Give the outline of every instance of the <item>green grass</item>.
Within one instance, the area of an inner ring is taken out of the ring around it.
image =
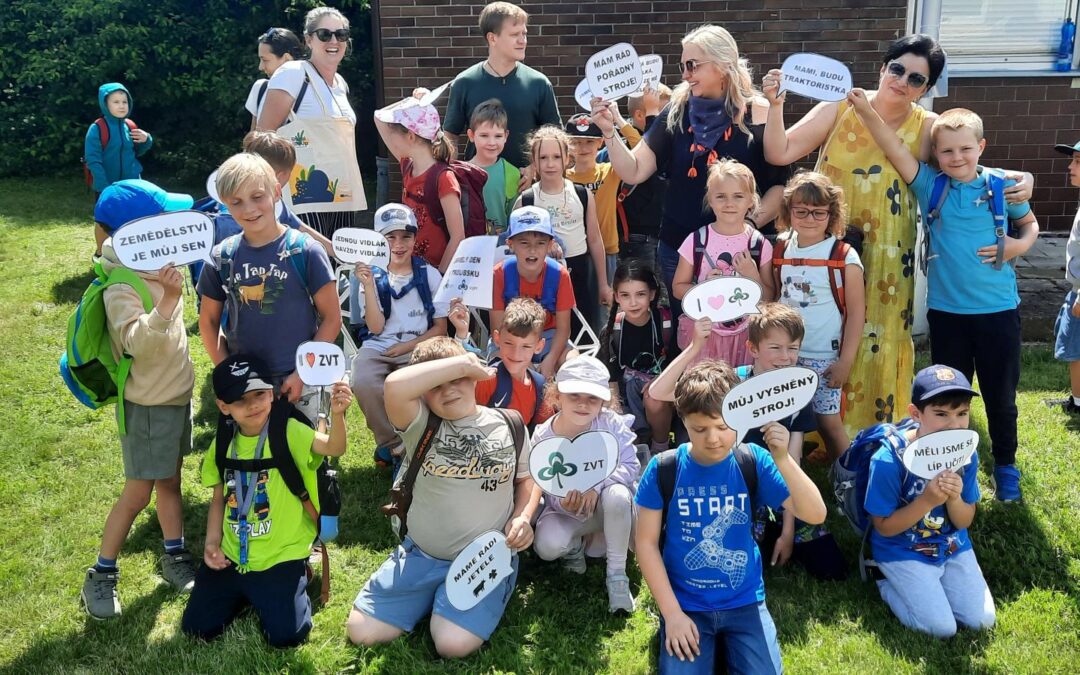
[[[161,540],[152,506],[137,520],[121,556],[123,617],[106,623],[90,620],[80,607],[78,595],[84,570],[95,558],[103,521],[122,485],[121,459],[111,412],[83,409],[63,387],[56,370],[68,315],[88,281],[92,241],[91,198],[78,182],[0,180],[0,394],[6,421],[0,427],[0,598],[0,669],[13,672],[461,672],[647,672],[654,661],[655,608],[636,570],[630,575],[641,607],[631,618],[612,618],[607,614],[602,565],[593,565],[583,580],[527,555],[523,562],[518,589],[492,642],[476,655],[457,664],[438,660],[423,623],[414,634],[377,649],[357,649],[346,642],[342,626],[356,592],[393,546],[393,537],[377,507],[385,501],[389,478],[375,470],[370,459],[371,440],[355,406],[350,414],[349,451],[343,462],[344,507],[339,541],[332,545],[333,596],[329,605],[318,609],[310,640],[300,648],[282,651],[266,649],[252,617],[243,618],[220,639],[208,644],[188,640],[177,631],[185,601],[163,585],[154,571]],[[1080,491],[1076,475],[1080,462],[1080,423],[1042,405],[1042,398],[1061,395],[1067,385],[1066,369],[1043,348],[1025,352],[1019,407],[1024,505],[1002,505],[991,501],[986,467],[979,476],[985,495],[971,536],[998,606],[998,625],[990,631],[937,643],[907,630],[892,617],[872,586],[855,580],[840,584],[820,583],[793,568],[767,572],[768,597],[788,672],[935,673],[1074,673],[1080,658]],[[198,485],[199,452],[209,441],[214,413],[208,393],[208,362],[196,336],[190,342],[198,371],[196,451],[184,459],[185,528],[193,551],[200,551],[209,493]],[[829,520],[850,560],[858,544],[845,523],[834,515]],[[976,425],[985,437],[985,419],[976,403]],[[188,326],[196,324],[189,304]]]

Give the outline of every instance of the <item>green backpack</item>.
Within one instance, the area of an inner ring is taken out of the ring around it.
[[[96,263],[94,270],[97,276],[84,293],[77,307],[69,318],[64,352],[59,361],[60,374],[68,388],[79,401],[91,409],[98,409],[111,403],[121,402],[118,408],[118,422],[121,435],[126,435],[123,402],[124,387],[132,362],[132,357],[126,354],[118,361],[114,358],[107,326],[104,296],[105,289],[115,284],[125,284],[133,288],[142,300],[145,311],[150,312],[154,306],[149,290],[144,281],[132,270],[120,267],[106,275],[100,263]]]

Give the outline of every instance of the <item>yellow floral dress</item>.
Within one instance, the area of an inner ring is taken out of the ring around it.
[[[822,151],[817,168],[844,189],[851,224],[863,230],[864,240],[861,256],[865,272],[866,296],[866,323],[854,366],[844,387],[845,427],[851,437],[864,428],[883,421],[897,421],[906,415],[913,373],[914,352],[911,335],[915,278],[916,202],[908,187],[874,142],[871,135],[845,101],[841,102],[837,115],[838,122]],[[912,112],[897,133],[914,155],[919,155],[921,132],[927,112],[913,103]]]

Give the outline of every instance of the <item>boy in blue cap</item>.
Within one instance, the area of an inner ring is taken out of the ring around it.
[[[183,210],[192,208],[194,201],[190,195],[178,193],[171,193],[148,181],[140,179],[119,180],[104,189],[95,206],[94,216],[96,224],[95,228],[96,256],[100,256],[102,243],[124,224],[133,220],[166,212]]]
[[[1066,248],[1066,279],[1072,286],[1064,301],[1055,324],[1055,358],[1069,363],[1070,382],[1071,386],[1070,396],[1061,403],[1066,411],[1075,415],[1080,415],[1080,210],[1077,211]],[[1074,187],[1080,187],[1080,140],[1074,145],[1059,144],[1054,147],[1058,152],[1070,156],[1071,160],[1068,169],[1070,185]]]

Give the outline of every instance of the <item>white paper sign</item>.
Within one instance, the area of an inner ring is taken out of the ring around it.
[[[448,303],[455,298],[461,298],[464,304],[470,307],[490,309],[492,305],[494,259],[497,240],[497,236],[477,236],[464,239],[459,245],[434,297],[434,301]]]
[[[651,91],[656,91],[661,81],[662,76],[663,62],[662,57],[657,54],[649,54],[641,57],[642,76],[643,80],[640,90],[643,90],[647,86]]]
[[[513,571],[511,560],[512,552],[508,546],[504,533],[493,530],[480,535],[461,551],[449,567],[445,580],[445,589],[449,602],[460,611],[466,611],[474,607],[495,589],[499,587],[503,580],[512,575]]]
[[[214,225],[210,217],[199,211],[185,210],[164,213],[130,221],[115,231],[112,236],[112,246],[121,264],[133,270],[147,272],[157,271],[169,263],[179,266],[202,260],[207,260],[214,243]]]
[[[979,437],[976,431],[969,429],[955,429],[936,432],[916,439],[905,448],[902,457],[903,464],[912,473],[924,479],[932,479],[945,470],[956,470],[966,465],[970,460],[978,445]]]
[[[842,101],[853,87],[852,75],[845,64],[834,59],[813,53],[798,53],[790,56],[783,62],[780,93],[790,91],[809,98],[822,101]]]
[[[641,60],[633,46],[628,43],[620,43],[594,54],[588,59],[586,65],[586,79],[593,94],[607,101],[614,101],[641,89],[643,77]]]
[[[583,492],[594,487],[609,477],[616,470],[619,460],[619,444],[614,435],[606,431],[588,431],[571,440],[563,437],[551,437],[543,440],[533,446],[530,456],[530,473],[537,485],[546,493],[562,498],[574,490]]]
[[[357,228],[340,228],[333,233],[332,244],[335,256],[342,263],[351,265],[362,263],[387,269],[391,257],[389,245],[384,235],[372,230]]]
[[[723,400],[722,414],[725,424],[738,431],[737,442],[741,442],[748,430],[760,428],[768,423],[785,419],[800,411],[811,402],[818,386],[818,374],[812,370],[802,367],[786,367],[767,371],[746,380],[730,390]]]
[[[345,358],[341,348],[334,344],[320,341],[309,341],[300,344],[297,348],[296,355],[296,368],[301,381],[308,386],[319,387],[329,386],[341,380],[345,376],[346,366]]]
[[[591,101],[593,96],[587,79],[582,79],[578,84],[575,90],[574,95],[575,99],[579,105],[587,111],[592,112]]]
[[[729,321],[745,316],[760,313],[757,306],[762,296],[762,288],[756,281],[737,276],[713,278],[694,286],[687,292],[682,301],[682,309],[692,320],[706,317],[715,322]]]

